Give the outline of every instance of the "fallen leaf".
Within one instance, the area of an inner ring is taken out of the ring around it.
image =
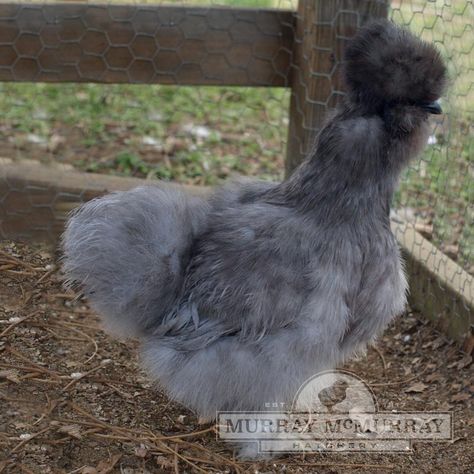
[[[428,382],[437,382],[443,380],[444,378],[441,374],[437,373],[433,373],[433,374],[428,375],[425,380]]]
[[[449,444],[454,444],[459,441],[467,439],[464,437],[457,437],[449,441]]]
[[[465,401],[471,398],[473,396],[466,392],[462,392],[452,396],[450,400],[453,402],[460,402]]]
[[[14,422],[13,425],[17,430],[22,430],[29,426],[30,426],[30,424],[25,422]]]
[[[462,369],[469,366],[472,362],[472,356],[468,355],[466,355],[458,362],[457,367],[458,369]]]
[[[405,389],[406,394],[407,393],[419,393],[423,392],[429,386],[421,382],[418,382]]]
[[[474,353],[474,334],[469,334],[471,335],[467,336],[463,344],[463,350],[469,355],[473,353]]]
[[[19,375],[17,371],[13,370],[3,370],[5,371],[0,371],[0,379],[5,379],[17,384],[21,382],[18,376]]]
[[[444,411],[448,411],[452,409],[453,407],[454,406],[445,401],[439,407],[440,410]]]
[[[433,341],[432,347],[433,349],[437,349],[446,344],[446,341],[441,337],[439,337]]]
[[[170,468],[174,466],[174,462],[164,456],[160,455],[155,457],[156,464],[162,468]]]
[[[145,446],[141,445],[141,446],[135,448],[135,455],[140,458],[144,458],[147,456],[148,452],[147,448]]]
[[[113,456],[108,460],[104,460],[100,461],[96,468],[98,474],[107,474],[111,472],[121,457],[123,455],[119,454],[117,454]]]
[[[66,434],[77,439],[81,439],[82,437],[81,431],[79,425],[72,424],[70,425],[64,425],[59,427],[58,432]]]
[[[82,468],[80,472],[82,473],[80,474],[98,474],[96,468],[95,468],[91,466],[86,466]]]

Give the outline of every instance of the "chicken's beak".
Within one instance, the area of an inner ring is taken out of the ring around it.
[[[420,107],[424,110],[432,114],[437,114],[435,115],[442,114],[442,112],[443,112],[440,104],[437,100],[433,102],[429,103],[424,103],[420,104]]]

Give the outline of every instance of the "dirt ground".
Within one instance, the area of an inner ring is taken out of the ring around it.
[[[76,473],[89,474],[122,473],[130,474],[171,472],[326,473],[360,472],[365,473],[472,473],[474,464],[474,365],[471,358],[441,336],[419,315],[408,313],[394,323],[367,356],[344,366],[371,384],[382,411],[438,410],[452,412],[454,416],[454,437],[452,441],[415,443],[412,452],[400,454],[336,453],[295,454],[264,462],[237,462],[230,447],[216,440],[215,427],[198,425],[194,415],[155,390],[138,367],[136,344],[113,341],[100,330],[97,319],[84,302],[62,288],[58,268],[51,253],[43,248],[5,242],[0,244],[0,473]]]

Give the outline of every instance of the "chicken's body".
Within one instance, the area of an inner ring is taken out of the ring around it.
[[[427,112],[413,101],[388,104],[380,98],[380,91],[357,83],[348,66],[349,99],[324,126],[309,157],[286,181],[276,184],[258,181],[243,181],[227,184],[208,197],[188,197],[181,192],[145,187],[128,192],[113,194],[87,204],[71,218],[65,236],[65,270],[71,280],[81,282],[94,308],[104,316],[108,327],[116,332],[142,338],[142,356],[149,371],[171,397],[196,411],[201,416],[213,418],[218,410],[261,410],[269,402],[290,402],[301,384],[312,375],[340,364],[380,333],[390,320],[404,310],[406,287],[398,247],[390,229],[389,206],[402,167],[425,145]],[[386,21],[368,28],[348,49],[348,58],[357,63],[357,53],[376,31],[381,32],[374,41],[402,33]],[[413,99],[424,103],[437,99],[432,86]],[[420,54],[418,41],[406,33],[415,54]],[[434,75],[427,61],[421,73]],[[430,46],[420,42],[426,53],[435,56]],[[440,68],[438,82],[444,82],[444,68]]]
[[[328,209],[321,205],[305,209],[288,199],[282,187],[255,182],[224,187],[212,198],[204,233],[195,239],[182,294],[177,302],[163,313],[166,321],[146,336],[144,356],[147,367],[174,398],[193,408],[203,416],[215,416],[216,410],[263,410],[265,402],[289,402],[303,381],[318,372],[335,366],[372,338],[394,316],[404,310],[406,285],[401,269],[397,245],[390,231],[387,210],[379,204],[388,202],[385,195],[358,205],[346,219],[339,221],[343,206],[353,207],[354,203],[346,202]],[[325,185],[320,191],[327,196],[328,190]]]

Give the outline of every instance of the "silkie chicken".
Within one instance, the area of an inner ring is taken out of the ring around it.
[[[106,328],[117,335],[140,338],[142,359],[151,376],[168,395],[205,418],[213,419],[218,411],[262,410],[266,402],[290,403],[301,384],[315,374],[343,363],[373,340],[405,306],[407,286],[396,241],[390,229],[390,203],[402,170],[427,143],[429,114],[442,112],[437,101],[446,86],[446,69],[436,48],[384,19],[362,28],[346,47],[343,72],[347,93],[344,101],[323,126],[307,159],[281,184],[253,180],[238,180],[223,185],[209,195],[195,196],[178,189],[163,189],[149,185],[91,200],[71,215],[63,239],[65,275],[70,284],[79,284],[95,310],[102,316]]]

